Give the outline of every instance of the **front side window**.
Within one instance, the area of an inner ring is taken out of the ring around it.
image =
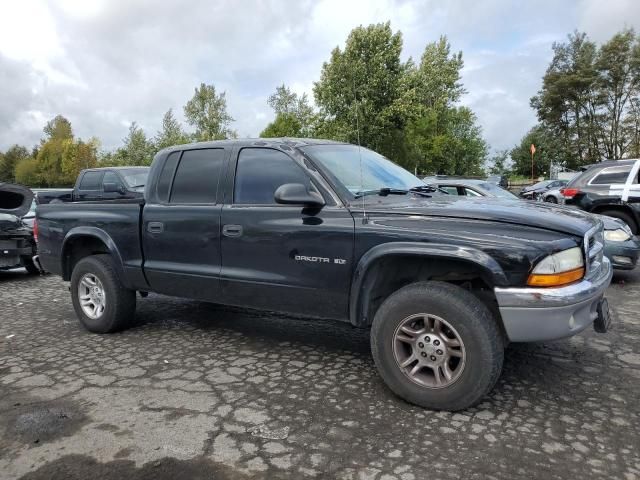
[[[215,204],[219,180],[223,172],[225,153],[224,149],[201,149],[184,151],[176,171],[170,198],[170,203],[185,204]]]
[[[109,171],[108,171],[104,173],[102,184],[104,189],[104,185],[107,184],[112,183],[110,184],[115,184],[119,187],[121,187],[122,183],[119,178],[118,175],[113,172]]]
[[[465,187],[464,190],[466,196],[474,197],[478,197],[482,196],[482,195],[475,191],[467,187]]]
[[[284,153],[274,149],[258,148],[245,148],[240,151],[237,164],[234,191],[234,204],[268,205],[275,204],[274,195],[276,190],[283,184],[294,183],[304,184],[311,189],[310,179],[300,166]]]
[[[100,190],[102,186],[103,171],[89,171],[84,174],[79,187],[80,190]]]
[[[458,188],[455,186],[440,186],[439,188],[442,190],[446,191],[448,194],[453,195],[458,195]]]
[[[408,190],[412,188],[426,186],[421,180],[406,170],[373,151],[358,146],[337,144],[338,145],[312,145],[300,148],[311,158],[322,165],[347,189],[355,196],[361,193],[386,188]]]
[[[595,185],[601,185],[622,184],[626,183],[628,177],[631,170],[631,167],[613,167],[604,169],[591,180],[590,184]]]

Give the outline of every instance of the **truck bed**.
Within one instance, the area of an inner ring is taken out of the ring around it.
[[[37,210],[39,235],[38,240],[38,249],[40,261],[45,270],[67,278],[70,272],[65,272],[63,267],[65,260],[64,249],[72,242],[84,242],[83,235],[97,235],[121,262],[115,261],[127,271],[125,278],[142,279],[143,287],[146,283],[142,274],[143,256],[140,231],[142,209],[145,201],[138,199],[100,201],[59,203],[40,205]],[[86,248],[91,248],[89,241]]]

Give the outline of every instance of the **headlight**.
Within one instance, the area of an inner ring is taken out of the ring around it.
[[[583,278],[585,271],[582,249],[578,247],[574,247],[546,257],[537,264],[528,278],[527,284],[531,286],[537,286],[548,287],[564,285],[574,282]]]
[[[605,240],[612,241],[621,242],[629,240],[631,236],[628,232],[621,228],[614,230],[604,230],[604,236]]]

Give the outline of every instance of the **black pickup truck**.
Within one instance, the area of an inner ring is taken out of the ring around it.
[[[370,330],[373,358],[384,381],[398,396],[426,408],[457,410],[476,404],[491,390],[502,370],[504,346],[509,342],[547,341],[573,335],[592,325],[599,331],[606,331],[610,320],[604,293],[613,275],[609,261],[603,257],[603,225],[589,213],[557,206],[486,199],[468,200],[443,194],[373,151],[348,144],[317,140],[267,139],[222,141],[178,146],[158,152],[151,167],[143,199],[45,205],[37,210],[39,253],[43,267],[70,282],[71,297],[78,318],[90,332],[112,332],[126,327],[134,316],[137,292],[154,292],[220,303],[342,320]]]

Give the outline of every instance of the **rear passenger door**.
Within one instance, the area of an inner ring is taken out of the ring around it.
[[[102,200],[102,182],[104,174],[104,170],[92,170],[84,172],[76,190],[74,200],[81,201],[87,201]]]
[[[220,239],[220,216],[221,206],[218,186],[227,166],[229,148],[216,148],[198,149],[173,152],[166,158],[156,185],[158,202],[145,205],[143,213],[142,232],[145,261],[144,268],[147,279],[153,291],[174,295],[211,301],[216,301],[219,294],[219,278],[221,266]]]

